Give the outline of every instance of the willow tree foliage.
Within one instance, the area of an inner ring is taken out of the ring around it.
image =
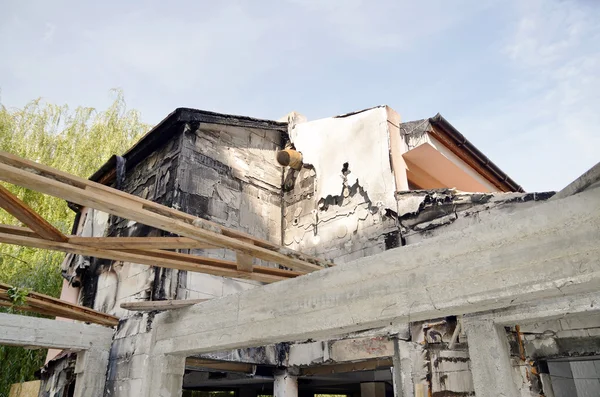
[[[0,104],[0,150],[11,153],[86,178],[92,174],[114,154],[122,154],[149,128],[140,119],[138,111],[127,110],[122,91],[114,91],[115,101],[104,111],[83,107],[72,110],[66,105],[61,106],[47,103],[39,99],[31,102],[21,109],[9,109]],[[0,282],[59,297],[62,282],[60,267],[64,253],[0,244]],[[0,397],[8,396],[10,384],[33,379],[35,371],[44,364],[45,350],[35,351],[0,346]],[[43,217],[64,233],[70,233],[75,214],[63,200],[11,185],[3,184]],[[0,224],[21,225],[11,215],[0,209]]]

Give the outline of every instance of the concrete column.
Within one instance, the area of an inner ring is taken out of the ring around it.
[[[393,386],[394,390],[394,397],[404,397],[406,393],[404,391],[404,383],[402,373],[401,353],[399,344],[400,342],[397,338],[393,338],[394,350],[392,373]]]
[[[298,389],[297,376],[293,375],[286,370],[275,373],[274,382],[274,388],[273,397],[298,397]]]
[[[510,397],[519,395],[512,375],[513,371],[510,358],[508,341],[503,327],[495,324],[490,320],[480,320],[475,317],[465,317],[463,324],[467,335],[472,374],[474,387],[477,397]]]
[[[78,352],[75,369],[76,379],[74,397],[102,397],[104,394],[104,389],[106,380],[109,357],[109,350],[99,350],[92,349]]]
[[[360,384],[361,388],[361,397],[385,397],[386,390],[386,386],[385,382],[366,382]]]
[[[182,396],[183,378],[185,371],[185,357],[173,355],[152,355],[149,360],[149,367],[145,374],[145,379],[141,380],[144,386],[144,397],[178,397]]]

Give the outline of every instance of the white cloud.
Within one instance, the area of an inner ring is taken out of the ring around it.
[[[47,42],[51,41],[53,39],[55,31],[56,31],[56,25],[48,22],[46,24],[46,30],[43,36],[43,37],[42,41]]]
[[[559,189],[584,172],[599,160],[597,150],[600,146],[600,65],[600,26],[597,22],[600,18],[600,8],[580,3],[536,0],[519,3],[519,20],[513,36],[509,38],[504,50],[514,74],[510,95],[486,109],[478,109],[482,116],[466,116],[459,122],[467,130],[478,130],[488,135],[488,140],[495,142],[490,158],[501,159],[501,166],[528,190],[542,190]]]

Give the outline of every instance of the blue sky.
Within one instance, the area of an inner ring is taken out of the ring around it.
[[[4,0],[0,4],[0,102],[8,107],[19,107],[38,96],[55,103],[102,108],[111,102],[110,88],[123,88],[129,107],[138,109],[147,123],[156,123],[177,107],[189,107],[264,118],[277,119],[294,109],[312,120],[381,104],[392,106],[407,121],[442,114],[489,157],[528,191],[556,190],[563,187],[600,160],[600,0],[373,0],[152,1],[105,1],[101,2]]]

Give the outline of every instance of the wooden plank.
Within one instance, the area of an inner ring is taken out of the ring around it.
[[[34,237],[38,237],[38,235],[30,229],[26,227],[9,225],[4,224],[0,224],[0,233],[4,233],[23,236]]]
[[[69,243],[91,247],[119,250],[152,249],[211,249],[220,248],[214,245],[203,243],[193,239],[185,237],[85,237],[73,236],[68,239]]]
[[[253,256],[242,253],[238,252],[237,251],[236,256],[237,270],[250,273],[253,271]],[[253,244],[252,240],[244,240],[249,243],[253,245]]]
[[[175,253],[166,251],[154,250],[119,251],[102,249],[23,236],[18,236],[0,233],[0,242],[36,248],[54,250],[76,254],[112,260],[136,263],[149,265],[210,274],[220,276],[236,278],[246,278],[247,273],[239,272],[234,262],[211,258],[198,257],[193,255]],[[254,280],[269,283],[297,276],[298,272],[292,272],[275,269],[264,271],[257,269],[250,278]]]
[[[125,250],[132,249],[213,249],[218,247],[185,237],[86,237],[67,235],[68,242],[73,244],[82,245],[99,248]],[[4,233],[30,237],[38,237],[38,235],[30,229],[26,227],[0,224],[0,233]]]
[[[108,194],[108,198],[121,198],[128,201],[142,204],[143,209],[149,212],[164,216],[151,223],[144,223],[143,218],[135,214],[136,219],[131,218],[119,209],[119,216],[165,230],[172,231],[159,225],[167,218],[171,221],[178,221],[189,226],[194,222],[198,227],[192,229],[187,229],[187,234],[175,233],[204,241],[203,237],[208,236],[213,244],[240,251],[249,250],[249,254],[262,259],[278,263],[292,269],[307,271],[315,271],[325,267],[333,266],[333,263],[290,250],[268,241],[256,238],[248,234],[236,230],[223,227],[215,223],[198,218],[186,213],[129,194],[61,171],[5,152],[0,152],[0,161],[3,165],[0,169],[0,179],[19,185],[27,187],[21,183],[27,183],[32,189],[47,194],[53,195],[78,204],[87,206],[111,213],[112,207],[104,200],[100,202],[94,201],[92,197],[80,194],[78,190],[91,188]],[[237,244],[231,240],[244,239],[253,241],[255,247],[250,247],[246,244]],[[39,178],[27,178],[26,173],[32,173]],[[43,183],[52,179],[56,184]],[[68,185],[71,189],[66,190],[63,185]],[[18,169],[22,173],[14,173]],[[226,236],[230,239],[220,239]],[[5,172],[11,172],[10,176]],[[101,205],[101,209],[95,205]],[[212,231],[209,236],[208,231]]]
[[[21,305],[17,306],[13,304],[13,303],[4,292],[0,292],[0,307],[13,308],[20,311],[31,312],[48,316],[54,317],[56,316],[54,312],[42,309],[36,308],[32,306],[28,305]]]
[[[196,255],[172,252],[161,250],[125,250],[128,252],[149,256],[157,258],[170,259],[192,263],[215,266],[222,268],[233,270],[237,270],[237,263],[220,259],[205,257],[201,257]],[[304,272],[292,271],[263,266],[255,266],[256,273],[262,275],[270,275],[285,278],[292,278],[307,274]],[[238,278],[248,278],[245,273],[238,272]]]
[[[62,234],[61,232],[40,216],[22,201],[14,195],[7,189],[0,184],[0,206],[17,219],[43,238],[56,241],[67,241],[67,237]]]
[[[186,360],[186,368],[191,369],[200,369],[218,371],[233,372],[250,373],[254,373],[254,365],[252,364],[233,362],[222,362],[203,359],[192,357],[188,357]]]
[[[127,310],[134,311],[139,311],[143,312],[176,309],[189,306],[209,300],[210,299],[189,299],[187,300],[175,300],[153,301],[143,301],[129,302],[121,303],[120,307]]]
[[[119,320],[117,317],[82,306],[51,297],[47,295],[34,292],[29,292],[25,298],[25,308],[40,309],[45,312],[40,314],[47,314],[51,313],[55,315],[78,320],[91,322],[103,325],[113,326],[118,325]],[[7,284],[0,283],[0,298],[4,301],[10,301],[7,292],[13,287]]]

